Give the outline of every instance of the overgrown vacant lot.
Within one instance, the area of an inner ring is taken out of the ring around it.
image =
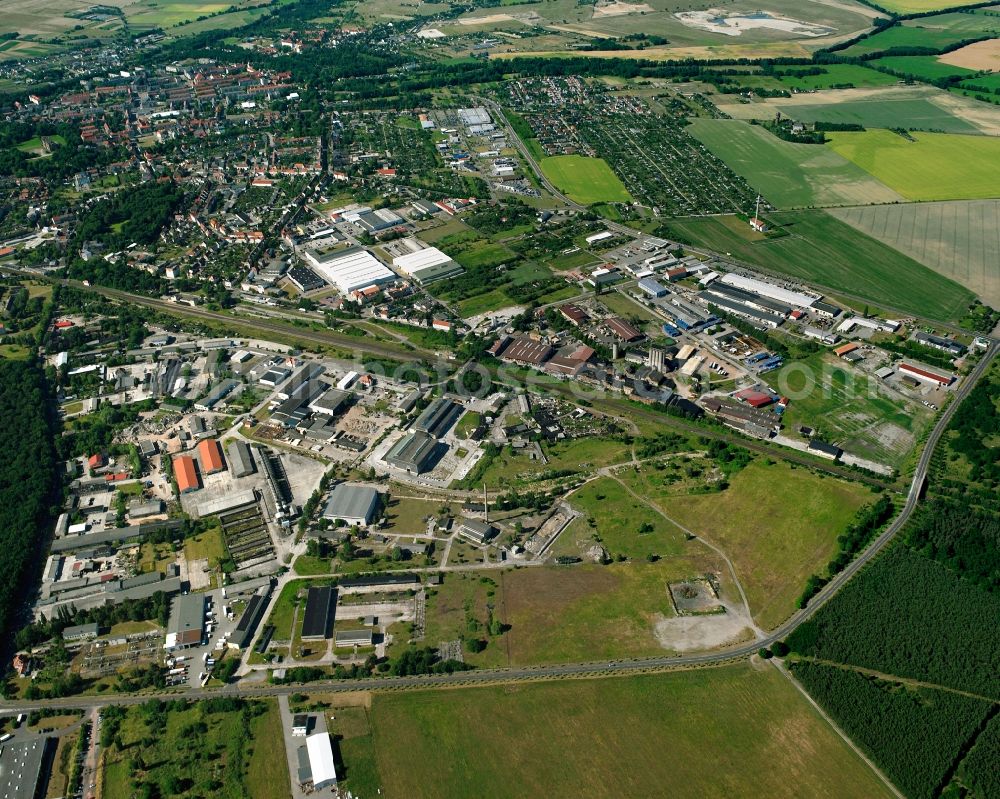
[[[827,797],[833,784],[839,797],[872,799],[890,795],[876,777],[776,670],[742,664],[715,669],[668,674],[447,691],[376,695],[372,712],[377,760],[384,794],[389,798],[510,797],[734,796]]]
[[[910,200],[975,199],[1000,196],[1000,140],[990,137],[914,132],[909,139],[887,130],[874,130],[863,132],[840,132],[829,134],[831,148]]]
[[[899,201],[900,195],[842,156],[821,145],[790,143],[777,138],[761,127],[739,120],[695,119],[688,130],[712,152],[763,194],[766,199],[778,207],[789,208],[877,203]]]
[[[770,270],[920,316],[945,320],[956,319],[962,316],[974,296],[968,290],[903,254],[837,220],[827,213],[818,210],[772,214],[768,219],[790,235],[754,241],[748,226],[739,234],[715,218],[672,220],[669,227],[697,244],[730,253],[735,257]]]
[[[427,596],[426,640],[435,644],[460,638],[486,641],[481,652],[466,651],[465,660],[480,667],[537,665],[652,656],[719,646],[750,635],[742,619],[720,616],[706,617],[705,625],[693,632],[676,630],[665,622],[675,617],[668,591],[668,583],[717,573],[723,601],[739,604],[737,592],[721,559],[697,541],[687,544],[689,554],[672,556],[650,564],[644,560],[604,565],[584,564],[492,572],[452,573]],[[490,635],[487,625],[491,606],[495,617],[510,627],[501,635]]]
[[[1000,307],[1000,200],[979,200],[845,208],[830,211],[834,216],[966,287],[992,307]]]
[[[540,165],[544,174],[562,191],[575,201],[584,204],[599,202],[628,202],[632,199],[622,182],[603,159],[585,157],[577,155],[548,157],[542,160]]]
[[[755,461],[730,478],[730,486],[720,493],[686,496],[658,497],[664,490],[655,483],[655,472],[647,471],[626,478],[639,494],[648,496],[678,522],[722,548],[732,560],[745,591],[755,620],[763,627],[775,627],[791,613],[809,575],[822,570],[837,551],[837,536],[843,533],[859,507],[875,497],[861,485],[823,476],[782,463],[767,464],[763,461]]]
[[[129,799],[138,795],[181,797],[198,797],[210,794],[225,799],[276,799],[287,796],[289,782],[283,748],[280,718],[275,700],[246,701],[239,699],[220,698],[198,703],[152,701],[143,705],[114,710],[103,720],[102,735],[117,742],[103,749],[102,795],[110,799]],[[149,786],[150,794],[136,789],[142,785]],[[115,732],[103,733],[110,726]]]

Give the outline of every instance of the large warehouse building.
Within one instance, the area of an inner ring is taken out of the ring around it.
[[[366,486],[342,484],[337,485],[332,493],[323,513],[324,518],[332,520],[342,520],[347,524],[353,526],[367,525],[372,522],[379,508],[379,495],[376,489]]]
[[[307,250],[305,254],[306,259],[318,274],[344,294],[373,285],[382,285],[396,280],[396,275],[369,252],[359,247],[339,250]]]
[[[396,442],[385,457],[387,463],[410,474],[417,475],[432,469],[436,458],[442,446],[433,436],[421,431],[412,431]]]
[[[176,456],[172,462],[174,475],[177,483],[178,489],[180,493],[189,493],[193,491],[198,490],[201,486],[197,472],[194,459],[189,456]]]
[[[168,650],[183,649],[201,645],[205,633],[206,599],[204,594],[187,594],[175,597],[172,603],[164,648]]]
[[[439,438],[443,436],[459,418],[463,411],[463,407],[449,398],[437,398],[427,406],[414,423],[413,429]]]
[[[336,595],[334,589],[328,585],[319,587],[310,587],[308,591],[301,636],[303,640],[325,639],[331,637],[336,605]]]
[[[256,471],[254,460],[249,446],[243,441],[234,441],[227,448],[227,453],[230,467],[234,477],[239,478],[247,476]]]
[[[203,474],[211,474],[225,470],[221,449],[217,440],[213,439],[203,439],[197,446],[198,456],[201,468]]]
[[[423,284],[455,276],[464,272],[463,268],[449,256],[435,247],[427,247],[393,258],[393,267]]]

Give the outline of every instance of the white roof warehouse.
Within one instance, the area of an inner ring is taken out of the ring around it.
[[[361,248],[352,248],[335,253],[325,254],[310,250],[305,253],[305,258],[316,271],[328,282],[336,286],[342,294],[348,294],[353,291],[373,285],[379,285],[392,282],[397,276],[369,252]]]

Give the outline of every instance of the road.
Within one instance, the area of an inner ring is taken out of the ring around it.
[[[797,611],[780,626],[760,639],[725,650],[677,656],[668,656],[607,662],[546,665],[534,667],[487,669],[459,673],[340,681],[333,680],[310,683],[310,690],[327,692],[406,689],[481,685],[516,681],[630,674],[715,665],[744,658],[783,639],[811,618],[865,566],[885,548],[906,524],[919,504],[935,449],[958,407],[986,372],[1000,349],[1000,343],[995,343],[958,388],[953,401],[941,415],[926,442],[913,475],[906,500],[899,514],[883,533],[813,598],[806,608]],[[195,699],[221,695],[258,696],[281,696],[303,690],[301,685],[241,685],[237,684],[218,688],[198,689],[176,693],[166,692],[120,696],[81,696],[47,700],[5,702],[0,709],[0,717],[43,707],[85,708],[142,703],[152,697]]]

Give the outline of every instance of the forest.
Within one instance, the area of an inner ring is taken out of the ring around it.
[[[902,544],[897,544],[857,575],[812,618],[796,629],[786,641],[794,653],[857,666],[1000,699],[1000,678],[995,665],[1000,662],[1000,637],[986,632],[1000,629],[1000,598],[957,576],[946,567],[915,552]]]
[[[0,471],[0,549],[5,553],[0,562],[0,634],[4,641],[13,641],[12,630],[17,625],[21,601],[28,595],[51,516],[51,507],[56,504],[57,466],[54,444],[57,434],[51,411],[50,395],[40,363],[33,359],[26,361],[0,360],[0,414],[7,429],[18,434],[6,436],[4,457]]]
[[[924,688],[909,688],[897,683],[880,680],[848,669],[806,661],[792,663],[792,672],[851,738],[875,758],[890,780],[912,799],[930,799],[939,795],[941,790],[949,781],[955,765],[991,709],[989,702],[951,692]]]
[[[994,594],[1000,593],[1000,517],[995,513],[984,512],[954,500],[939,499],[923,506],[904,533],[906,543],[922,554],[943,564],[969,581]]]
[[[95,204],[81,216],[75,235],[75,240],[79,246],[90,240],[102,241],[113,249],[121,249],[134,242],[143,245],[151,245],[157,241],[160,231],[184,197],[184,189],[170,181],[143,184],[133,188],[117,192],[109,198]]]

